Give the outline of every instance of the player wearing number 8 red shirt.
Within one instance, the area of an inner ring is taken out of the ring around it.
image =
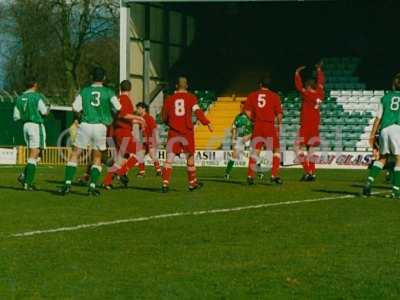
[[[315,164],[315,157],[313,154],[313,148],[320,146],[320,132],[319,128],[320,124],[320,105],[324,98],[324,75],[322,69],[322,64],[318,64],[316,67],[316,75],[317,79],[311,78],[305,81],[304,86],[301,75],[301,71],[307,67],[303,66],[298,68],[295,73],[295,85],[303,100],[300,118],[300,129],[297,143],[298,149],[298,160],[302,163],[304,171],[304,175],[301,180],[304,181],[313,181],[316,179],[315,174],[316,169]],[[309,152],[306,155],[305,151]]]
[[[250,185],[254,184],[255,171],[260,152],[262,148],[273,151],[272,173],[271,180],[272,183],[281,184],[282,180],[279,178],[280,164],[280,143],[279,136],[282,119],[282,110],[280,96],[267,88],[271,80],[269,73],[268,75],[259,82],[260,89],[251,93],[247,98],[245,106],[246,113],[254,123],[252,139],[252,153],[249,160],[248,173],[247,181]]]
[[[208,126],[211,133],[213,130],[209,120],[205,116],[203,112],[197,104],[197,98],[192,94],[187,91],[188,85],[186,77],[179,77],[177,84],[177,91],[166,99],[163,106],[162,115],[163,120],[169,127],[167,146],[167,158],[162,173],[163,182],[162,187],[162,192],[168,192],[172,169],[172,164],[175,156],[185,152],[187,160],[187,170],[190,192],[202,186],[197,180],[194,157],[195,151],[194,128],[192,117],[194,113],[199,121],[204,125]]]

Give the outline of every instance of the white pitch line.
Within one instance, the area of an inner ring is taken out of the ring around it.
[[[239,211],[257,209],[269,207],[289,205],[317,202],[333,200],[340,199],[345,199],[354,198],[357,196],[351,195],[340,196],[330,197],[311,199],[290,201],[273,203],[267,203],[256,205],[219,209],[197,211],[187,212],[178,212],[174,213],[157,215],[145,217],[140,217],[132,218],[101,222],[89,224],[84,224],[73,226],[56,228],[52,229],[31,231],[13,234],[12,233],[11,237],[23,237],[39,235],[51,233],[63,232],[70,231],[76,231],[81,229],[94,228],[113,225],[127,223],[131,223],[142,222],[159,219],[163,219],[176,217],[187,216],[194,216],[211,214],[235,212]]]

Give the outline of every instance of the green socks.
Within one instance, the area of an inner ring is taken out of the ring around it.
[[[98,180],[101,175],[102,168],[99,166],[93,165],[91,169],[90,176],[90,188],[96,188],[96,185]]]
[[[230,159],[227,165],[225,172],[226,174],[230,174],[232,170],[235,163],[235,161],[231,159]]]
[[[382,170],[384,166],[383,165],[381,162],[377,161],[375,161],[372,167],[371,167],[368,179],[367,184],[372,185],[375,180],[375,179],[379,174]]]
[[[65,170],[65,179],[64,181],[66,185],[71,185],[76,173],[77,167],[77,163],[73,162],[68,162],[66,167]]]
[[[36,169],[37,162],[36,159],[28,159],[28,162],[24,171],[25,175],[25,183],[29,185],[32,185],[35,177]]]
[[[395,167],[394,172],[393,189],[393,193],[394,191],[395,195],[400,195],[400,167]]]

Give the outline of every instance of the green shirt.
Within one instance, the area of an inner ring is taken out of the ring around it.
[[[236,129],[236,133],[238,137],[243,137],[252,134],[253,126],[252,122],[251,121],[245,113],[239,113],[241,114],[237,115],[233,123],[233,129],[234,127]]]
[[[40,124],[44,122],[43,116],[48,113],[48,109],[44,101],[45,97],[40,93],[28,90],[21,95],[17,98],[15,107],[14,108],[14,120],[16,121],[20,120],[25,123],[30,122]]]
[[[114,92],[110,89],[101,85],[94,85],[82,89],[80,93],[76,98],[73,104],[74,111],[78,112],[82,112],[82,116],[81,121],[86,123],[93,124],[103,124],[108,126],[113,122],[112,110],[119,111],[121,107],[119,101],[116,97]]]
[[[380,130],[395,124],[400,125],[400,91],[392,91],[383,96],[379,105],[378,110],[377,117],[381,119],[380,126]]]

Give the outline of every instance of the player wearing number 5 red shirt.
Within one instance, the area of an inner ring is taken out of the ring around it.
[[[183,77],[179,77],[177,84],[177,89],[175,93],[168,97],[164,103],[162,113],[162,117],[164,121],[169,127],[167,146],[167,158],[162,173],[163,182],[162,187],[162,192],[168,192],[172,169],[172,164],[175,156],[182,153],[186,154],[187,162],[187,170],[189,185],[189,190],[192,191],[202,186],[197,180],[194,156],[195,152],[194,127],[192,119],[193,113],[202,124],[208,126],[211,133],[213,130],[211,124],[197,104],[197,98],[192,94],[187,91],[188,87],[187,78]]]
[[[299,67],[295,73],[295,85],[302,98],[302,105],[300,117],[300,127],[297,144],[298,148],[298,160],[302,163],[304,171],[304,175],[301,180],[304,181],[314,181],[316,178],[315,173],[316,169],[315,164],[315,157],[313,154],[314,148],[320,146],[320,105],[324,98],[324,76],[321,63],[316,66],[316,80],[312,78],[306,80],[304,86],[301,75],[301,71],[306,68],[305,66]],[[309,153],[305,153],[306,150]]]
[[[245,107],[246,113],[254,123],[252,139],[252,153],[249,160],[248,173],[247,181],[250,185],[254,184],[255,171],[260,152],[262,148],[273,151],[272,173],[271,180],[272,183],[281,184],[282,182],[279,177],[280,165],[280,143],[279,136],[282,119],[282,110],[280,96],[267,88],[271,80],[269,75],[259,82],[260,89],[248,95]]]

